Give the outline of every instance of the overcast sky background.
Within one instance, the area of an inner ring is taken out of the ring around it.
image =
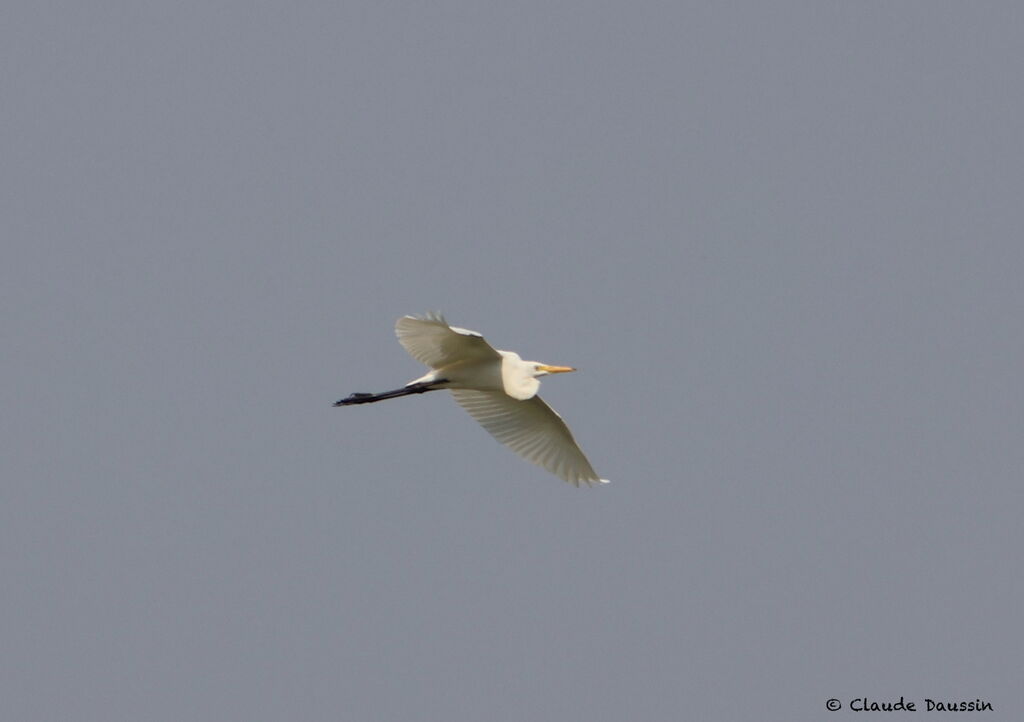
[[[996,708],[985,719],[1021,719],[1024,359],[1024,16],[1018,3],[439,2],[14,3],[0,12],[3,415],[0,499],[0,717],[7,720],[813,720],[846,718],[849,699],[988,699]],[[390,389],[424,372],[393,339],[395,318],[432,309],[527,357],[581,369],[546,381],[541,393],[565,418],[609,487],[575,489],[499,446],[443,392],[366,407],[330,408],[348,392]]]

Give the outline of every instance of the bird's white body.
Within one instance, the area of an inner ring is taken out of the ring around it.
[[[335,405],[346,405],[364,403],[443,388],[449,389],[457,402],[496,438],[528,460],[543,467],[573,484],[599,482],[608,483],[595,473],[561,417],[537,396],[541,376],[575,370],[569,367],[552,366],[521,359],[517,353],[494,349],[476,332],[450,325],[437,313],[422,317],[404,316],[396,322],[396,334],[403,347],[415,358],[431,368],[428,373],[408,383],[405,388],[381,394],[354,394]]]
[[[525,363],[515,352],[495,350],[499,357],[499,364],[492,360],[479,360],[457,361],[432,371],[412,381],[408,385],[434,382],[440,379],[447,379],[446,389],[471,389],[481,391],[502,392],[517,400],[525,400],[535,396],[541,384],[535,377],[523,374],[520,370]]]

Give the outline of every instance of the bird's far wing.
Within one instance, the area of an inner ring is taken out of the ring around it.
[[[529,461],[542,467],[576,486],[581,482],[604,482],[593,469],[560,416],[538,396],[525,400],[516,400],[504,393],[463,389],[451,389],[454,399],[491,434],[498,440]]]
[[[430,367],[436,369],[457,361],[487,360],[500,358],[498,352],[489,345],[480,334],[469,330],[449,326],[440,313],[429,313],[422,317],[405,316],[397,320],[395,330],[399,341],[411,356]]]

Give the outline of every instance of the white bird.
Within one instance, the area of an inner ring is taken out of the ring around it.
[[[594,471],[561,417],[537,395],[541,376],[574,371],[572,367],[550,365],[523,360],[514,352],[493,349],[477,332],[449,325],[440,313],[429,313],[422,317],[405,316],[397,320],[395,330],[399,341],[410,355],[431,368],[428,373],[398,389],[379,393],[356,393],[336,402],[334,407],[368,403],[441,389],[449,389],[457,402],[499,441],[529,461],[577,486],[581,481],[609,483]]]

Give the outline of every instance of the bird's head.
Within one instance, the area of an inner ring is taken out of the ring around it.
[[[550,374],[570,372],[576,370],[571,367],[549,365],[538,362],[522,360],[516,353],[508,351],[499,351],[502,358],[501,372],[504,389],[509,396],[521,400],[529,399],[537,393],[540,385],[539,378]]]
[[[537,362],[526,362],[531,371],[531,375],[536,378],[552,374],[571,372],[576,371],[575,367],[561,366],[556,366],[544,364]]]

